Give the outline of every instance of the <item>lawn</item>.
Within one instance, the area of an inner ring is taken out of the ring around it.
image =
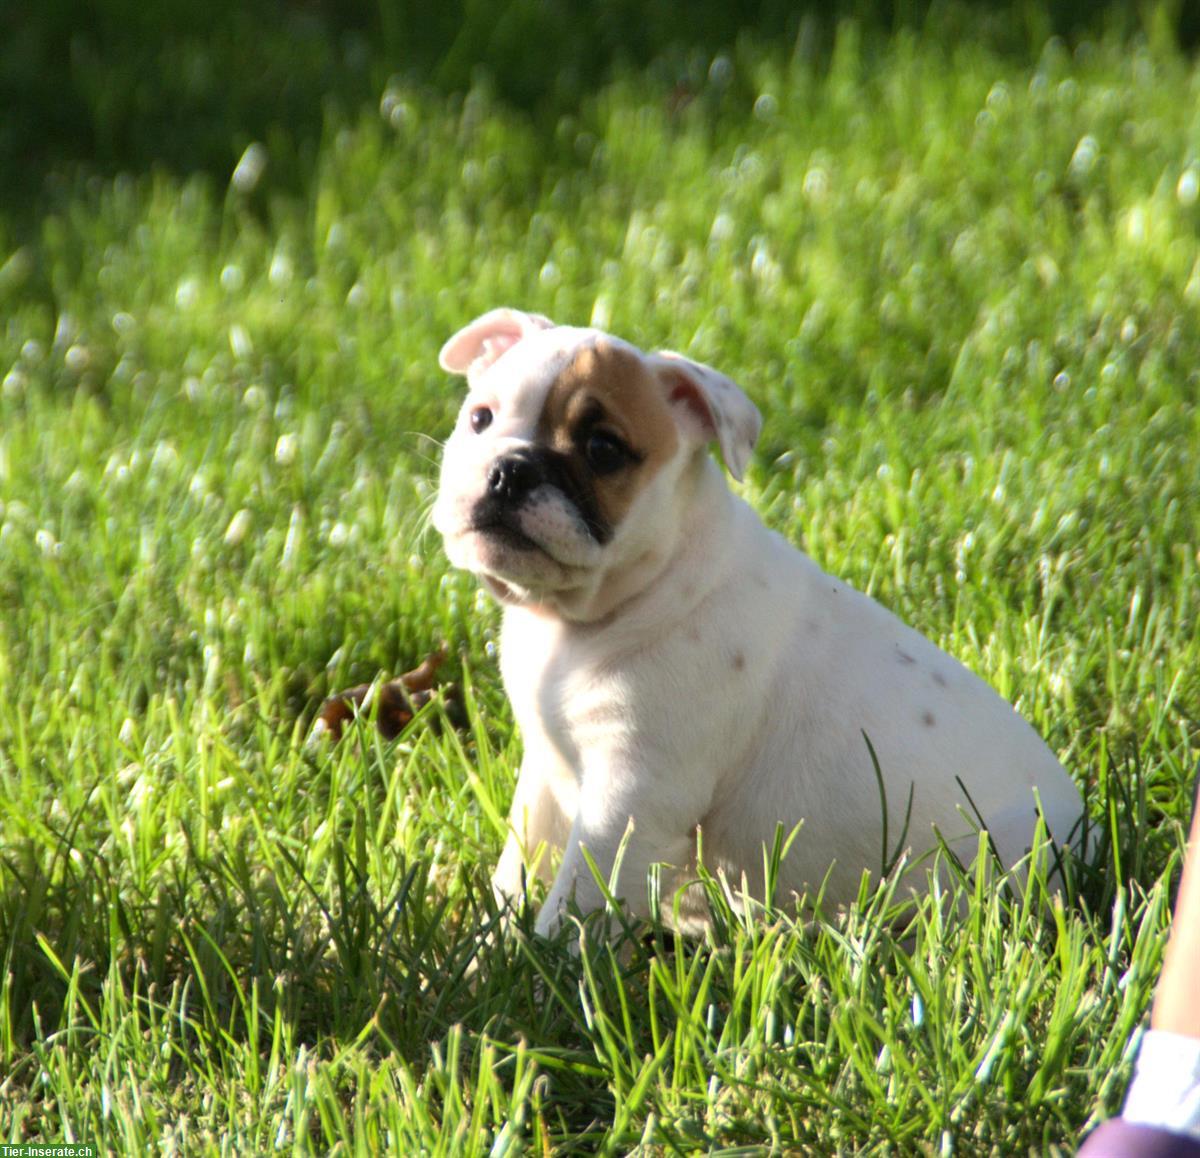
[[[1053,38],[1031,16],[1015,38],[999,19],[949,5],[938,24],[803,23],[786,37],[743,34],[587,70],[584,37],[551,105],[534,109],[513,77],[462,64],[384,74],[362,34],[307,32],[297,53],[337,100],[300,102],[292,120],[248,124],[198,44],[162,62],[163,76],[208,87],[215,112],[193,125],[164,105],[162,149],[121,137],[144,72],[105,73],[77,50],[87,131],[60,133],[0,195],[0,1141],[87,1141],[113,1153],[1055,1153],[1118,1108],[1160,961],[1200,738],[1200,67],[1175,42],[1167,4],[1145,21]],[[518,306],[708,360],[742,384],[766,414],[764,433],[742,489],[767,522],[981,673],[1037,726],[1083,788],[1101,845],[1059,904],[1013,899],[982,862],[940,907],[864,885],[859,905],[810,923],[783,909],[740,920],[714,891],[716,931],[702,944],[651,937],[573,955],[519,923],[502,936],[488,886],[521,749],[496,671],[497,609],[446,562],[428,520],[439,454],[462,389],[436,367],[438,345],[467,319],[498,303]],[[434,704],[391,744],[362,727],[336,748],[303,745],[317,705],[333,690],[411,668],[445,640],[468,722],[456,730]],[[271,71],[228,87],[266,102]],[[29,145],[10,124],[0,148]]]

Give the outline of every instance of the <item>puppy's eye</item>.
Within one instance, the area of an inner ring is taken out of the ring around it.
[[[587,438],[584,448],[584,454],[588,464],[594,473],[598,475],[610,474],[622,468],[633,460],[633,454],[625,444],[613,434],[603,431],[595,431]]]
[[[476,433],[480,433],[489,427],[492,423],[494,415],[491,409],[484,406],[480,406],[471,411],[469,420],[472,431]]]

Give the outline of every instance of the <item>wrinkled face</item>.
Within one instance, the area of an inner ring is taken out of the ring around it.
[[[636,349],[598,332],[560,328],[526,338],[472,379],[470,391],[445,451],[434,520],[453,563],[478,574],[501,600],[532,599],[588,588],[597,575],[633,562],[655,533],[654,522],[672,517],[669,495],[682,458],[680,433],[665,383]]]

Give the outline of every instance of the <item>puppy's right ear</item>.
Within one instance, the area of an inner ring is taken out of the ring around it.
[[[485,313],[454,334],[443,346],[439,355],[439,365],[449,373],[468,374],[477,372],[492,364],[507,350],[531,333],[555,326],[551,320],[541,315],[531,314],[502,306]]]
[[[703,443],[711,439],[717,440],[727,467],[737,482],[741,480],[761,429],[762,421],[760,412],[744,391],[724,374],[671,351],[661,351],[646,356],[646,360],[670,388],[669,400],[679,418],[682,427]]]

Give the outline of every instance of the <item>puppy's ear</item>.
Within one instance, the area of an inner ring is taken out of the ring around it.
[[[716,439],[727,467],[737,482],[741,480],[761,429],[762,421],[757,407],[732,380],[712,368],[670,351],[660,351],[647,359],[667,388],[667,395],[681,428],[692,433],[701,443]]]
[[[485,313],[454,334],[443,346],[439,355],[439,365],[448,372],[458,374],[478,372],[497,360],[505,351],[532,332],[553,327],[554,323],[544,316],[526,313],[502,306]]]

